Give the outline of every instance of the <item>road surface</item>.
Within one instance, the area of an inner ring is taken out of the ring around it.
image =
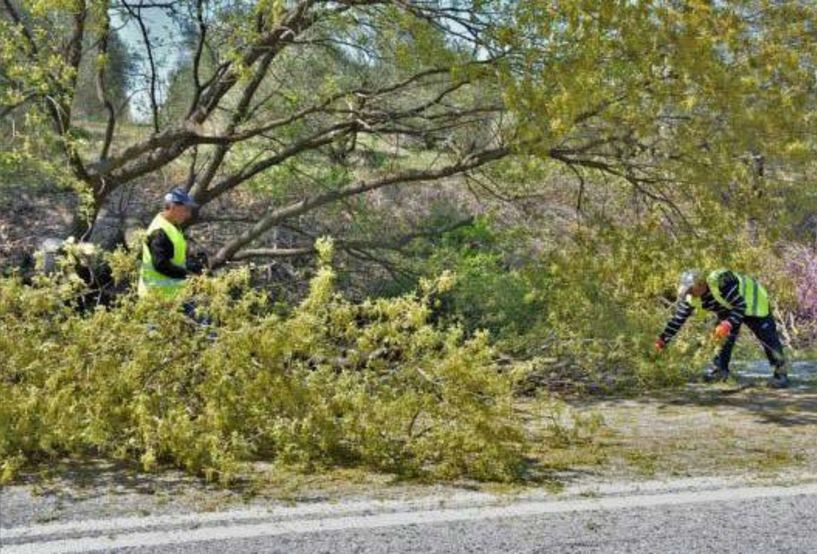
[[[318,502],[292,505],[260,506],[212,512],[70,519],[10,526],[1,521],[2,554],[115,551],[140,553],[281,552],[291,553],[502,552],[512,553],[625,552],[661,553],[676,552],[817,552],[817,481],[793,486],[735,486],[686,490],[661,489],[608,494],[586,493],[565,498],[544,493],[512,498],[479,493],[390,501]]]

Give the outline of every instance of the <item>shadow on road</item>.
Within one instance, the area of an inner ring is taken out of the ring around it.
[[[788,427],[810,425],[817,425],[817,364],[809,361],[798,361],[793,363],[790,373],[791,385],[788,389],[778,390],[766,388],[766,378],[771,374],[771,370],[765,362],[752,361],[736,364],[736,381],[720,385],[691,384],[680,394],[665,401],[671,405],[692,405],[729,407],[746,411],[755,416],[758,422]]]
[[[223,488],[177,470],[163,468],[161,471],[154,473],[141,471],[136,464],[98,459],[87,460],[64,459],[47,466],[42,470],[21,474],[15,485],[31,485],[39,496],[58,496],[61,500],[78,501],[92,497],[102,490],[110,496],[143,495],[159,495],[171,498],[195,490],[205,494],[221,493]],[[239,483],[232,490],[240,492],[244,484]]]
[[[798,361],[794,363],[790,373],[791,387],[781,390],[770,389],[765,384],[772,371],[765,362],[745,362],[735,364],[734,376],[728,383],[715,384],[691,383],[681,388],[665,391],[650,392],[638,397],[623,397],[619,399],[607,397],[582,399],[572,404],[588,408],[609,406],[617,401],[663,407],[677,406],[735,409],[752,414],[758,422],[790,427],[796,426],[817,425],[817,362]]]
[[[730,387],[728,384],[724,386],[710,387],[692,385],[682,392],[664,400],[669,405],[680,405],[721,406],[734,408],[750,412],[761,422],[770,424],[786,426],[817,425],[817,387],[807,388],[792,388],[784,390],[770,390],[759,384],[746,388],[742,385]]]

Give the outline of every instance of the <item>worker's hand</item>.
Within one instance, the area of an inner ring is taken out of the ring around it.
[[[655,344],[655,348],[658,353],[662,352],[666,346],[666,341],[662,338],[659,337],[656,341]]]
[[[196,275],[200,275],[204,273],[208,266],[208,262],[207,255],[203,253],[198,253],[188,258],[186,263],[187,270]]]
[[[721,340],[727,337],[731,334],[732,330],[732,325],[728,320],[724,320],[716,326],[714,332],[714,336],[716,340]]]
[[[195,259],[188,259],[186,262],[186,267],[187,271],[195,275],[200,275],[203,273],[204,269],[203,265],[199,261]]]

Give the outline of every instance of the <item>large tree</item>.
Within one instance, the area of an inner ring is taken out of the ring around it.
[[[22,159],[34,139],[59,147],[72,181],[87,191],[90,224],[115,191],[164,171],[190,190],[204,207],[248,187],[269,191],[265,212],[223,241],[214,259],[217,265],[243,255],[265,234],[311,213],[385,187],[398,187],[473,174],[512,154],[538,156],[562,165],[584,185],[587,174],[604,174],[626,183],[643,198],[665,206],[669,218],[684,219],[677,192],[693,193],[703,203],[725,199],[746,206],[758,195],[757,160],[771,159],[788,163],[812,151],[806,132],[813,108],[815,8],[810,3],[761,1],[707,2],[581,0],[513,3],[500,0],[269,0],[229,2],[206,0],[4,0],[0,30],[0,113],[8,117],[27,114],[29,140],[9,143],[6,164]],[[113,24],[133,24],[141,36],[140,53],[146,64],[147,133],[125,132],[105,84]],[[74,118],[78,68],[86,57],[96,58],[98,94],[107,122],[98,140],[81,140],[84,121]],[[188,49],[166,83],[157,56],[157,38],[150,28],[150,10],[163,10],[178,27],[179,46]],[[51,122],[49,134],[34,134],[41,121]],[[416,155],[406,156],[399,146],[409,144]],[[362,163],[386,151],[389,159]],[[50,160],[46,167],[54,172],[62,166]]]

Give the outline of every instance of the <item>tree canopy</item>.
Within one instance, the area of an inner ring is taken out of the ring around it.
[[[3,165],[39,171],[84,192],[88,227],[120,188],[163,177],[188,188],[203,206],[250,187],[270,194],[264,213],[224,241],[215,256],[216,265],[241,256],[269,231],[307,214],[375,190],[476,174],[503,158],[543,160],[579,183],[578,206],[586,186],[602,177],[625,183],[643,203],[657,206],[668,222],[689,224],[716,204],[731,206],[752,217],[769,217],[780,204],[777,193],[787,182],[768,178],[780,166],[790,175],[808,163],[813,147],[806,130],[814,115],[814,33],[817,8],[806,2],[743,1],[708,2],[572,0],[547,2],[350,0],[168,1],[4,0],[0,28],[0,114],[15,122],[14,135],[6,138]],[[144,78],[129,86],[147,91],[148,119],[134,131],[121,108],[122,94],[107,77],[124,63],[117,26],[132,25],[141,38],[136,52],[148,69]],[[169,76],[158,67],[156,34],[150,32],[150,12],[163,11],[179,31],[173,44],[184,51]],[[93,66],[97,99],[105,124],[100,133],[91,129],[79,75]],[[401,146],[425,155],[399,156]]]

